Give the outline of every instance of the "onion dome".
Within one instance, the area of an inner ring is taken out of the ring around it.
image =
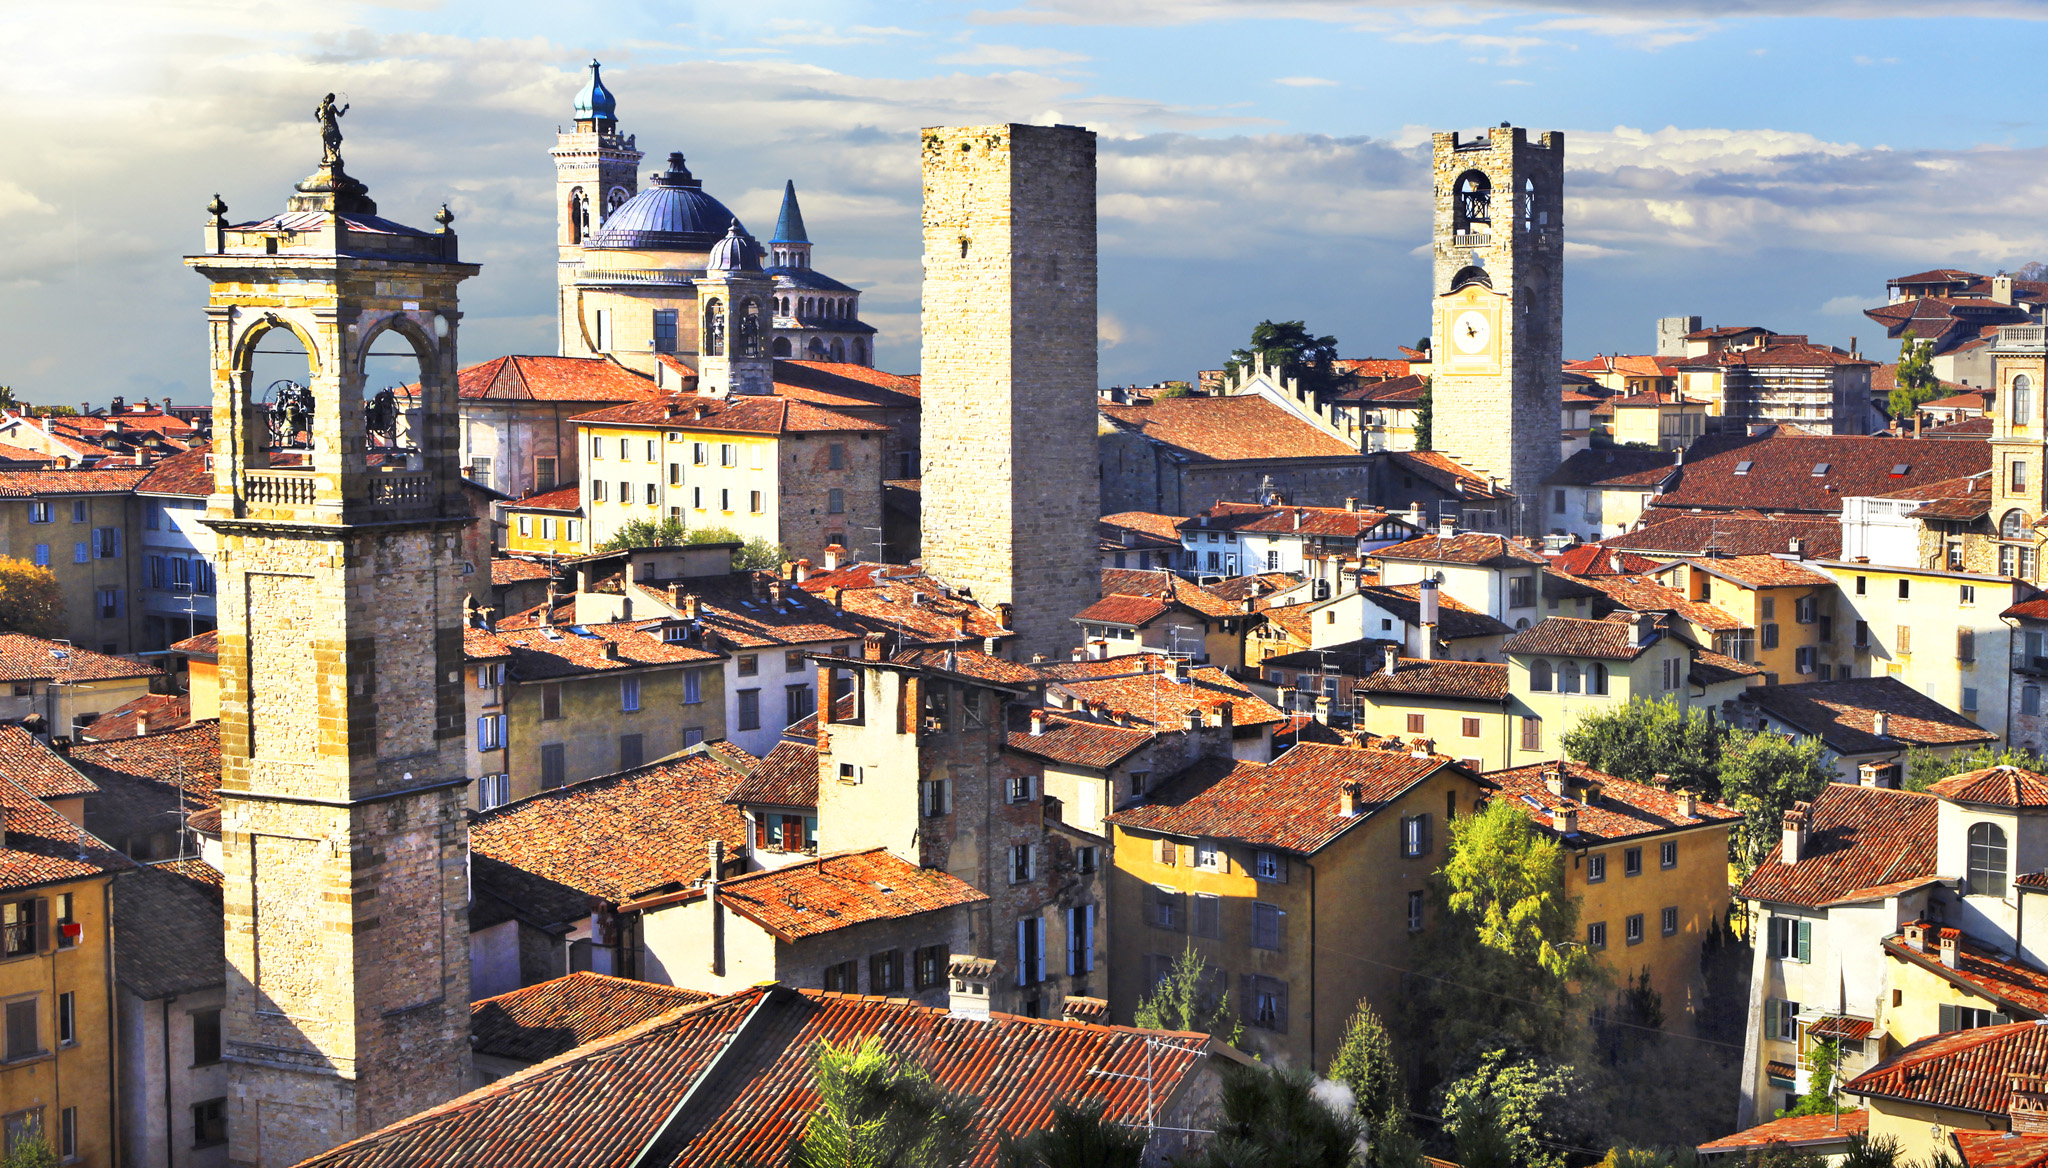
[[[732,272],[743,271],[759,271],[758,247],[751,238],[746,235],[738,220],[733,219],[726,235],[713,245],[707,257],[707,270]]]
[[[730,210],[702,190],[701,183],[688,172],[681,153],[670,153],[668,172],[651,177],[648,186],[617,207],[585,245],[586,249],[707,250],[728,234],[723,228],[730,225],[744,237],[746,233]]]
[[[599,62],[593,59],[589,67],[589,80],[574,100],[574,118],[578,121],[603,120],[616,122],[616,98],[604,85],[601,79]]]

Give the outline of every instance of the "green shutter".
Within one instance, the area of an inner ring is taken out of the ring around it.
[[[1764,1018],[1765,1035],[1769,1038],[1776,1038],[1779,1032],[1778,1019],[1780,1000],[1775,998],[1767,998],[1765,1003]]]
[[[2008,1015],[1994,1012],[1991,1016],[1991,1025],[2000,1026],[2009,1024],[2012,1020]]]
[[[1949,1032],[1957,1029],[1956,1007],[1952,1004],[1940,1004],[1939,1009],[1938,1032]]]
[[[1801,963],[1811,963],[1811,940],[1810,936],[1811,922],[1802,920],[1797,923],[1797,960]]]

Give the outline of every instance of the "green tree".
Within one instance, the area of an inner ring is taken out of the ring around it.
[[[1135,1024],[1140,1028],[1207,1033],[1232,1045],[1242,1043],[1243,1025],[1230,1008],[1219,984],[1224,975],[1207,967],[1205,960],[1190,943],[1170,967],[1167,974],[1139,1004],[1134,1017]]]
[[[729,528],[715,527],[686,528],[679,518],[671,516],[660,519],[635,519],[623,524],[594,550],[599,553],[639,548],[730,543],[740,544],[734,555],[734,568],[742,570],[776,570],[787,558],[785,548],[762,537],[746,538]]]
[[[1414,444],[1417,451],[1433,451],[1433,377],[1425,377],[1414,428]]]
[[[1897,1137],[1889,1135],[1872,1136],[1865,1132],[1859,1132],[1848,1137],[1846,1150],[1837,1168],[1897,1168],[1903,1162],[1903,1150],[1901,1142]]]
[[[1474,1114],[1489,1114],[1508,1146],[1512,1163],[1523,1168],[1565,1168],[1565,1147],[1577,1138],[1576,1118],[1584,1091],[1576,1072],[1568,1066],[1548,1065],[1497,1050],[1488,1052],[1471,1074],[1451,1084],[1445,1091],[1443,1115],[1455,1133]]]
[[[1482,1101],[1466,1108],[1447,1126],[1451,1136],[1456,1163],[1463,1168],[1517,1168],[1514,1151],[1501,1125],[1497,1107],[1489,1101]]]
[[[637,548],[672,546],[680,546],[687,542],[689,533],[680,518],[671,516],[660,519],[633,519],[623,524],[607,539],[596,546],[595,551],[601,553]]]
[[[1141,1168],[1147,1138],[1143,1129],[1104,1121],[1104,1105],[1096,1100],[1077,1104],[1054,1101],[1052,1126],[1019,1139],[1005,1137],[1000,1151],[999,1168]]]
[[[735,553],[734,566],[742,570],[777,570],[789,558],[785,548],[762,537],[755,537],[744,541],[742,547]],[[692,539],[691,543],[714,542],[724,542],[724,540],[704,540]],[[725,535],[734,535],[726,531]]]
[[[1259,358],[1269,367],[1276,368],[1281,379],[1294,378],[1304,389],[1315,391],[1331,389],[1346,378],[1336,370],[1338,340],[1333,336],[1314,337],[1302,321],[1274,322],[1266,319],[1254,327],[1248,347],[1234,350],[1225,367],[1226,379],[1235,379],[1240,371],[1252,367]]]
[[[63,593],[52,570],[22,559],[0,556],[0,630],[48,638],[64,637],[66,628],[66,605]]]
[[[1194,386],[1185,381],[1167,381],[1160,384],[1150,395],[1156,400],[1185,397],[1190,396],[1194,390]]]
[[[13,1145],[0,1160],[0,1168],[55,1168],[61,1162],[38,1125],[14,1140]]]
[[[13,411],[19,404],[11,386],[0,385],[0,410]]]
[[[78,410],[72,407],[57,405],[48,405],[44,406],[29,406],[28,411],[32,416],[41,417],[71,417],[78,416]]]
[[[903,1063],[885,1051],[879,1039],[872,1037],[844,1047],[821,1041],[813,1051],[813,1073],[820,1102],[792,1149],[791,1162],[798,1168],[960,1168],[976,1150],[972,1127],[977,1101],[952,1094],[937,1086],[921,1068]]]
[[[1282,1071],[1264,1067],[1226,1067],[1220,1093],[1220,1115],[1213,1137],[1198,1154],[1185,1162],[1186,1168],[1361,1168],[1362,1123],[1348,1106],[1340,1111],[1318,1097],[1316,1078],[1305,1069]]]
[[[1967,751],[1943,757],[1929,749],[1916,747],[1908,751],[1903,786],[1912,791],[1925,791],[1935,783],[1952,775],[2003,765],[2008,765],[2039,773],[2048,772],[2048,759],[2025,748],[2000,747],[1984,744]]]
[[[1744,875],[1754,870],[1780,836],[1782,816],[1795,803],[1815,798],[1830,780],[1831,774],[1823,759],[1823,745],[1818,738],[1805,737],[1794,739],[1771,733],[1736,731],[1724,742],[1721,767],[1722,801],[1732,806],[1745,816],[1730,835],[1733,860]]]
[[[1903,334],[1899,360],[1896,367],[1895,384],[1887,399],[1888,412],[1895,418],[1907,419],[1917,410],[1918,406],[1936,397],[1940,391],[1940,384],[1932,365],[1932,344],[1920,344],[1909,329]]]
[[[1780,1109],[1775,1113],[1777,1117],[1827,1115],[1842,1109],[1836,1094],[1836,1083],[1839,1060],[1839,1046],[1834,1040],[1822,1040],[1812,1046],[1807,1055],[1809,1070],[1809,1090],[1789,1109]]]
[[[1370,1139],[1376,1143],[1394,1133],[1408,1129],[1408,1101],[1405,1079],[1394,1053],[1392,1038],[1383,1023],[1367,1002],[1361,1000],[1327,1072],[1329,1078],[1343,1083],[1352,1093],[1355,1109],[1368,1126]]]
[[[1650,782],[1657,773],[1668,775],[1671,788],[1694,791],[1712,800],[1721,794],[1719,763],[1722,746],[1721,732],[1704,708],[1681,708],[1675,700],[1632,697],[1627,703],[1586,714],[1561,739],[1565,755],[1615,777],[1637,782]]]

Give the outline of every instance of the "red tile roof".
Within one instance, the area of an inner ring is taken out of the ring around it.
[[[216,656],[218,652],[218,635],[216,630],[209,630],[168,646],[171,651],[185,654],[189,656]]]
[[[1802,516],[1776,517],[1714,513],[1699,514],[1673,511],[1652,506],[1636,530],[1604,540],[1597,546],[1623,551],[1631,550],[1675,556],[1706,554],[1710,547],[1724,554],[1766,554],[1789,551],[1792,539],[1801,539],[1804,554],[1815,559],[1833,559],[1841,555],[1841,527],[1838,517]]]
[[[1750,510],[1839,514],[1842,497],[1872,495],[1922,486],[1984,471],[1990,464],[1989,446],[1983,443],[1852,436],[1776,436],[1760,438],[1733,435],[1701,437],[1689,449],[1676,481],[1653,505],[1659,509]],[[1827,470],[1817,476],[1814,469],[1825,464]]]
[[[1506,702],[1509,666],[1503,663],[1471,662],[1398,658],[1395,672],[1389,676],[1383,669],[1361,675],[1354,688],[1370,692],[1406,695],[1451,697],[1477,701]]]
[[[1750,687],[1740,697],[1771,718],[1819,738],[1838,754],[1849,755],[1900,749],[1901,745],[1942,746],[1997,741],[1997,736],[1891,676]],[[1875,733],[1875,717],[1881,711],[1889,717],[1886,737]]]
[[[1699,1145],[1701,1152],[1728,1151],[1762,1147],[1780,1143],[1794,1148],[1847,1141],[1848,1136],[1866,1133],[1868,1129],[1869,1111],[1850,1109],[1839,1114],[1784,1117]]]
[[[1791,587],[1833,587],[1832,579],[1794,560],[1785,559],[1775,555],[1739,555],[1725,557],[1685,559],[1681,562],[1748,588]],[[1666,565],[1656,570],[1660,574],[1671,570],[1675,565]]]
[[[1576,451],[1542,481],[1546,484],[1614,488],[1640,487],[1649,490],[1673,475],[1677,468],[1677,456],[1671,452],[1613,447],[1601,447]]]
[[[131,737],[144,733],[159,733],[184,728],[191,724],[190,696],[178,694],[146,694],[100,716],[82,730],[80,737],[85,740],[108,740]]]
[[[71,682],[153,677],[161,673],[156,667],[124,658],[107,655],[46,639],[18,633],[0,633],[0,681],[49,680]]]
[[[948,873],[911,864],[880,847],[821,856],[784,867],[749,873],[720,882],[717,889],[718,902],[763,928],[784,945],[852,926],[899,919],[987,901],[990,897]]]
[[[465,656],[471,660],[509,659],[513,676],[522,681],[532,681],[636,669],[707,663],[723,659],[721,654],[708,649],[662,640],[659,622],[636,621],[576,626],[556,630],[558,637],[549,636],[546,628],[508,629],[501,625],[495,633],[473,628],[464,628]],[[613,646],[617,655],[607,656]]]
[[[1739,618],[1709,603],[1688,599],[1683,592],[1648,579],[1632,576],[1589,576],[1584,581],[1606,595],[1622,608],[1639,612],[1666,612],[1675,613],[1700,628],[1713,631],[1730,631],[1746,627]]]
[[[34,469],[38,467],[47,467],[55,463],[56,456],[23,447],[0,443],[0,463],[28,463],[37,465],[21,469]]]
[[[1099,527],[1122,530],[1127,529],[1161,543],[1177,547],[1182,545],[1177,525],[1184,521],[1181,517],[1142,511],[1130,511],[1101,516],[1097,520]],[[1114,541],[1114,536],[1105,531],[1104,536]]]
[[[1939,1034],[1910,1044],[1896,1055],[1844,1084],[1842,1089],[1853,1094],[1919,1104],[1925,1106],[2003,1116],[2009,1109],[2011,1074],[2038,1074],[2048,1071],[2048,1026],[2029,1021]]]
[[[548,511],[570,513],[580,513],[580,487],[569,486],[506,503],[507,511]]]
[[[1950,1135],[1966,1168],[2035,1168],[2048,1160],[2048,1135],[2001,1131],[1953,1130]]]
[[[37,497],[82,494],[108,494],[130,492],[149,473],[145,470],[131,468],[95,470],[0,471],[0,497]]]
[[[1245,615],[1243,599],[1259,595],[1271,595],[1296,584],[1292,577],[1276,573],[1231,578],[1212,586],[1199,585],[1163,569],[1103,569],[1100,578],[1100,595],[1104,598],[1150,598],[1164,603],[1169,602],[1211,619],[1223,619]]]
[[[1444,490],[1457,493],[1467,499],[1504,501],[1513,498],[1512,493],[1442,452],[1430,451],[1409,451],[1405,452],[1389,452],[1383,456],[1390,470],[1397,473],[1410,474]]]
[[[0,818],[4,818],[4,838],[0,838],[0,890],[15,891],[92,877],[133,868],[132,862],[46,805],[26,787],[0,777]]]
[[[938,596],[935,585],[926,598],[935,617],[921,617],[910,602],[913,587],[880,586],[873,596],[851,589],[839,596],[843,608],[824,595],[828,588],[811,591],[808,585],[786,587],[782,604],[774,604],[770,587],[775,574],[762,571],[678,582],[678,598],[699,597],[701,627],[718,643],[742,650],[841,642],[857,645],[872,626],[856,609],[882,612],[924,629],[942,624],[957,628],[957,613],[975,605]],[[636,584],[644,597],[666,606],[669,600],[667,588]],[[970,615],[969,636],[994,635],[992,618],[980,624]],[[757,578],[764,583],[760,599],[754,591]]]
[[[1957,965],[1952,969],[1943,962],[1933,937],[1928,937],[1933,952],[1919,952],[1900,935],[1884,939],[1883,950],[1894,959],[1909,962],[1938,977],[1990,1001],[2003,1012],[2017,1017],[2038,1018],[2048,1014],[2048,971],[2004,959],[2002,954],[1962,936],[1957,946]]]
[[[1356,510],[1341,507],[1271,506],[1220,501],[1180,523],[1181,534],[1211,530],[1274,534],[1299,534],[1305,537],[1348,539],[1354,540],[1365,536],[1389,518],[1386,512],[1369,508]]]
[[[1439,589],[1437,639],[1442,641],[1507,635],[1513,631],[1509,625],[1442,593]],[[1358,591],[1373,605],[1412,625],[1420,623],[1420,582],[1402,585],[1366,585]]]
[[[466,400],[516,400],[574,402],[632,401],[661,396],[653,382],[608,358],[516,355],[503,357],[460,370],[457,376],[459,397]]]
[[[1095,702],[1108,709],[1126,711],[1134,724],[1150,724],[1172,729],[1181,726],[1185,710],[1193,706],[1207,713],[1229,707],[1235,727],[1266,725],[1281,721],[1284,715],[1218,667],[1190,668],[1186,680],[1176,681],[1167,671],[1167,658],[1155,653],[1123,655],[1102,661],[1049,663],[1041,668],[1054,689],[1082,701]]]
[[[1152,741],[1156,735],[1154,730],[1128,726],[1119,726],[1061,711],[1044,711],[1047,715],[1040,734],[1030,733],[1028,720],[1023,729],[1012,729],[1007,733],[1006,744],[1011,751],[1054,762],[1105,770],[1110,769]]]
[[[2048,777],[2008,765],[1951,775],[1926,789],[1931,793],[1956,802],[2000,806],[2018,809],[2048,807]]]
[[[1447,756],[1309,744],[1297,746],[1270,764],[1208,759],[1180,773],[1152,793],[1144,804],[1113,813],[1107,820],[1123,828],[1167,835],[1223,839],[1306,854],[1316,852],[1373,815],[1411,787],[1453,763]],[[1354,817],[1340,814],[1340,790],[1345,783],[1358,783],[1366,812]]]
[[[1620,779],[1580,763],[1567,760],[1488,772],[1485,777],[1501,786],[1500,798],[1507,798],[1546,831],[1552,830],[1553,812],[1568,809],[1575,811],[1577,835],[1591,840],[1609,842],[1716,824],[1732,824],[1744,816],[1735,808],[1699,799],[1689,817],[1684,811],[1684,796],[1680,792]],[[1565,795],[1553,794],[1545,784],[1545,772],[1559,770],[1567,779]],[[1599,784],[1598,801],[1591,799],[1587,783]]]
[[[1516,633],[1504,642],[1502,651],[1514,655],[1550,655],[1597,658],[1612,660],[1633,660],[1665,634],[1661,624],[1638,644],[1636,620],[1624,613],[1616,613],[1614,619],[1596,620],[1550,616],[1531,627]]]
[[[668,427],[681,431],[780,435],[798,433],[857,431],[862,432],[885,432],[889,427],[779,396],[740,396],[721,398],[694,394],[666,395],[656,400],[634,401],[579,415],[568,420],[576,424]]]
[[[779,395],[830,408],[869,407],[920,408],[920,376],[895,374],[855,364],[802,360],[777,359],[774,365],[775,392]]]
[[[1203,1036],[1000,1015],[976,1021],[906,1002],[772,986],[749,989],[624,1030],[306,1160],[299,1168],[416,1168],[421,1164],[470,1163],[502,1168],[550,1168],[569,1163],[636,1163],[651,1168],[779,1161],[818,1105],[812,1073],[814,1049],[822,1040],[848,1046],[873,1036],[889,1052],[928,1071],[940,1088],[977,1098],[971,1168],[994,1168],[1002,1139],[1049,1126],[1055,1100],[1095,1099],[1103,1103],[1109,1123],[1143,1123],[1149,1109],[1184,1097],[1191,1075],[1211,1067],[1212,1040]]]
[[[574,972],[565,976],[471,1003],[472,1048],[478,1054],[534,1063],[555,1057],[628,1028],[716,998],[712,993],[589,972]]]
[[[1258,395],[1217,397],[1185,397],[1158,400],[1146,405],[1097,404],[1101,413],[1123,432],[1139,434],[1198,461],[1218,461],[1340,457],[1364,458],[1358,449],[1334,438]]]
[[[1073,619],[1080,622],[1134,626],[1141,626],[1170,611],[1170,606],[1156,598],[1121,595],[1109,595],[1098,600],[1074,615]]]
[[[1046,681],[1046,676],[1038,666],[1018,663],[974,649],[947,646],[900,649],[890,658],[894,664],[914,665],[973,678],[1003,686],[1023,686]]]
[[[708,873],[708,842],[722,839],[729,857],[739,855],[746,838],[744,816],[726,800],[743,776],[706,755],[693,755],[563,786],[480,814],[470,832],[472,851],[522,871],[615,903],[648,893],[691,887]]]
[[[98,791],[98,787],[70,765],[50,747],[16,723],[0,723],[0,776],[39,799],[47,799],[90,794]],[[0,789],[0,799],[8,792]]]
[[[493,585],[505,585],[527,580],[544,580],[552,577],[554,573],[552,565],[531,560],[512,557],[496,556],[491,563]]]
[[[1504,535],[1465,532],[1446,539],[1439,535],[1424,536],[1370,552],[1369,558],[1454,563],[1483,566],[1509,566],[1520,564],[1547,566],[1548,560]]]
[[[1782,863],[1780,846],[1775,846],[1739,889],[1742,898],[1819,908],[1841,900],[1856,898],[1864,889],[1935,877],[1933,841],[1939,800],[1934,796],[1908,791],[1829,783],[1812,802],[1808,811],[1807,838],[1797,864]]]
[[[175,454],[153,465],[134,488],[140,494],[181,496],[202,498],[213,494],[216,480],[210,462],[210,444],[199,444],[186,451]]]
[[[816,743],[784,740],[776,744],[732,790],[726,799],[735,804],[756,804],[800,808],[815,808],[818,803],[819,780]]]

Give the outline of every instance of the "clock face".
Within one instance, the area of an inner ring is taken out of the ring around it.
[[[1491,323],[1487,315],[1476,310],[1467,309],[1461,312],[1454,318],[1451,328],[1453,345],[1459,352],[1467,354],[1478,354],[1486,351],[1491,343]]]

